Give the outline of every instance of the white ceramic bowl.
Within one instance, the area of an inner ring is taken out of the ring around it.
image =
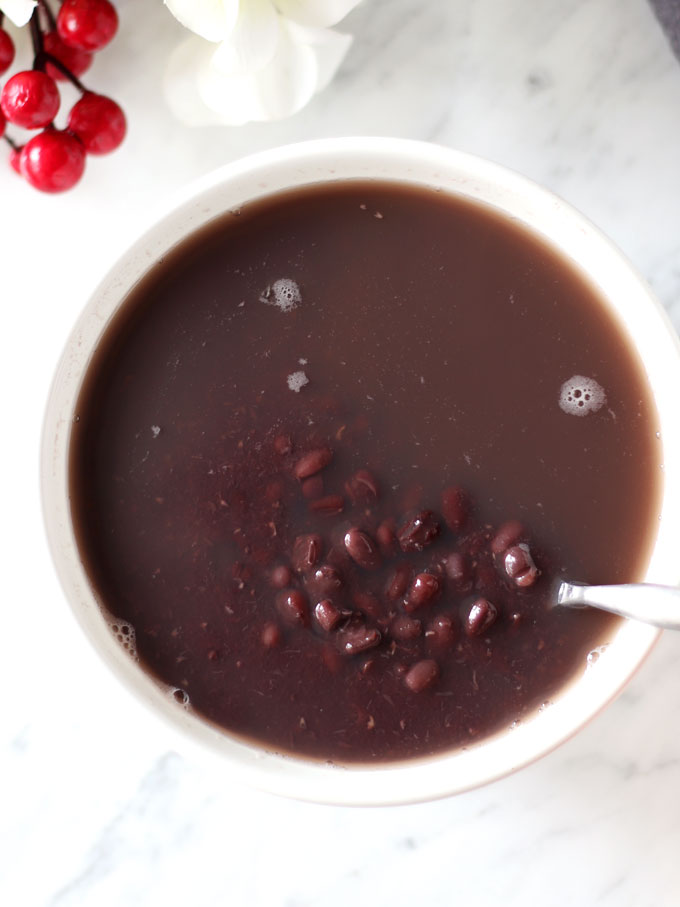
[[[66,346],[55,377],[45,419],[42,455],[42,483],[45,520],[54,561],[73,612],[97,652],[133,695],[180,733],[186,744],[217,755],[233,775],[261,789],[317,802],[368,805],[393,804],[427,800],[470,789],[517,770],[562,743],[612,700],[640,664],[660,634],[648,626],[622,621],[600,658],[548,706],[514,728],[468,748],[420,760],[370,767],[339,767],[267,752],[218,730],[183,709],[129,657],[115,639],[96,602],[79,558],[70,516],[67,477],[67,458],[72,417],[81,383],[94,349],[121,301],[154,261],[194,230],[226,211],[274,191],[323,181],[356,178],[379,178],[437,187],[490,205],[527,225],[578,265],[602,291],[642,357],[658,411],[663,443],[664,489],[657,536],[645,580],[673,584],[680,582],[677,540],[680,536],[680,421],[676,399],[680,382],[680,345],[661,307],[618,250],[599,231],[563,201],[521,177],[484,160],[433,145],[393,139],[353,138],[324,140],[272,150],[229,165],[192,185],[179,201],[146,232],[113,267],[89,301]]]

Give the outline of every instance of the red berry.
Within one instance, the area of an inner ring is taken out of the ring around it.
[[[14,44],[9,34],[4,29],[0,28],[0,74],[4,73],[11,65],[14,59],[15,53],[15,49]]]
[[[63,42],[57,32],[49,32],[44,37],[44,50],[64,65],[74,76],[78,77],[88,70],[93,60],[93,54],[89,52],[70,47]],[[66,76],[54,65],[47,63],[46,72],[55,80],[66,80]]]
[[[87,91],[73,107],[69,116],[68,127],[82,142],[87,152],[94,155],[103,155],[115,150],[122,142],[126,133],[126,118],[120,106],[110,98]]]
[[[6,121],[4,116],[1,110],[0,111],[0,137],[2,137],[4,133],[6,125]]]
[[[7,120],[21,127],[31,129],[47,126],[54,118],[59,108],[60,98],[56,84],[51,77],[40,71],[33,70],[16,73],[5,85],[0,98],[0,107]]]
[[[20,159],[21,153],[22,148],[11,148],[10,152],[9,161],[11,167],[15,170],[17,174],[21,175],[20,163]]]
[[[118,27],[118,17],[114,6],[107,0],[64,0],[58,14],[57,27],[60,38],[70,47],[88,51],[96,51],[108,44],[114,36]]]
[[[81,178],[85,167],[85,150],[79,139],[68,132],[48,129],[29,140],[22,150],[20,161],[21,172],[30,184],[41,191],[55,193],[67,190],[74,186]]]

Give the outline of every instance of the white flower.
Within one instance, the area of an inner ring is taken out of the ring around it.
[[[165,0],[166,5],[181,23],[195,33],[181,44],[172,54],[166,75],[165,88],[169,104],[179,118],[191,125],[218,123],[238,125],[248,122],[280,119],[296,112],[328,84],[340,65],[352,41],[351,36],[331,30],[361,0]]]
[[[33,11],[37,4],[36,0],[0,0],[0,12],[4,13],[15,25],[20,27],[26,25],[32,16]]]

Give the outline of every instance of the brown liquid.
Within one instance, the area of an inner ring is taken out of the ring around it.
[[[615,625],[603,614],[550,609],[551,588],[559,577],[606,583],[639,580],[652,542],[659,494],[655,411],[634,354],[594,289],[573,267],[537,238],[487,208],[435,192],[385,183],[349,182],[274,196],[214,222],[166,256],[132,293],[99,346],[78,402],[70,462],[72,505],[80,551],[103,608],[134,627],[140,661],[152,675],[185,693],[195,711],[227,729],[276,749],[341,761],[388,760],[424,755],[475,740],[518,721],[585,668],[586,655]],[[505,549],[492,552],[496,530],[510,519],[522,522],[520,536],[541,574],[525,588],[506,572]],[[575,374],[595,380],[607,396],[603,406],[585,416],[569,415],[559,406],[560,388]],[[428,510],[438,532],[418,550],[403,550],[380,525],[385,519],[407,536],[409,518]],[[454,530],[444,520],[442,493],[453,486],[464,489],[466,515]],[[302,299],[287,312],[274,305],[276,280],[295,280]],[[333,452],[330,463],[302,479],[300,459],[323,448]],[[319,535],[307,570],[298,536]],[[369,552],[361,563],[363,536],[344,544],[348,529],[365,532]],[[312,577],[323,564],[337,571],[325,585]],[[360,469],[370,474],[351,490],[344,483]],[[448,556],[460,553],[465,575],[457,576]],[[491,622],[479,610],[479,598],[492,605]],[[417,573],[434,578],[414,587]]]

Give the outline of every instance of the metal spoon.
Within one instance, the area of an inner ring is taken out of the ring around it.
[[[557,594],[557,604],[573,608],[594,607],[625,617],[667,629],[680,629],[680,587],[676,587],[648,584],[629,584],[594,586],[574,583],[561,582]]]

